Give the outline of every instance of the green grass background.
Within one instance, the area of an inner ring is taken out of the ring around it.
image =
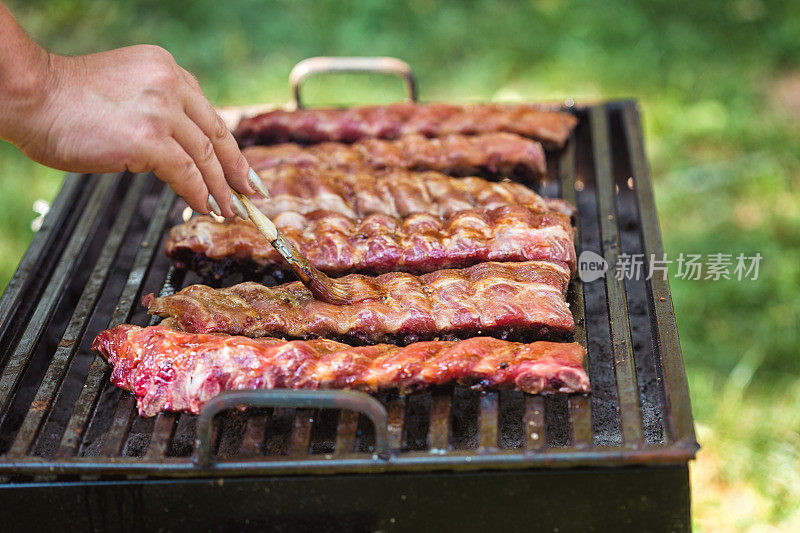
[[[758,282],[671,280],[702,452],[693,467],[694,524],[701,531],[800,531],[800,358],[798,352],[800,306],[800,2],[751,0],[713,1],[478,1],[415,0],[404,2],[301,1],[127,0],[15,0],[6,2],[22,24],[47,49],[66,54],[80,54],[136,43],[161,44],[199,78],[209,99],[220,106],[288,100],[287,75],[294,62],[313,55],[393,55],[407,60],[417,72],[422,98],[429,100],[637,97],[641,101],[665,247],[668,253],[761,253],[764,257]],[[31,205],[36,198],[53,199],[63,175],[30,162],[9,145],[0,143],[0,287],[5,286],[30,239]],[[308,100],[345,103],[390,101],[403,94],[395,81],[347,77],[310,80],[305,93]]]

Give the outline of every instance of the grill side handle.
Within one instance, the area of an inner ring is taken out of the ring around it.
[[[391,57],[333,57],[319,56],[306,59],[297,63],[290,72],[289,79],[293,100],[294,109],[302,109],[303,105],[300,96],[300,88],[303,80],[312,75],[324,73],[350,73],[354,72],[388,74],[398,76],[404,80],[407,93],[406,102],[417,102],[418,98],[415,77],[411,68],[407,63],[399,59]]]
[[[371,420],[375,429],[375,453],[380,459],[387,460],[391,454],[391,448],[389,442],[388,417],[386,409],[378,400],[363,392],[342,390],[305,390],[268,389],[264,390],[238,390],[222,392],[205,404],[198,418],[195,463],[200,467],[210,467],[214,460],[211,453],[213,420],[216,415],[225,410],[236,407],[269,407],[334,409],[349,410],[363,414]]]

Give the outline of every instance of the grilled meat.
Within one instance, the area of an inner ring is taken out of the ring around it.
[[[400,219],[382,214],[372,214],[360,220],[354,220],[333,211],[315,211],[304,215],[290,212],[280,213],[272,219],[279,228],[317,268],[329,274],[338,275],[355,272],[378,274],[393,271],[401,271],[419,274],[447,268],[465,267],[484,261],[520,261],[543,260],[564,262],[574,271],[576,261],[572,227],[569,216],[554,211],[534,212],[516,204],[487,210],[480,208],[461,211],[445,217],[419,213]],[[234,219],[220,223],[208,216],[200,216],[173,228],[165,245],[166,253],[178,266],[221,277],[236,269],[245,272],[267,272],[280,280],[292,272],[274,248],[262,238],[252,223]]]
[[[478,173],[494,175],[507,175],[518,174],[524,176],[542,175],[546,172],[544,151],[538,142],[511,133],[492,133],[475,136],[453,135],[431,139],[418,134],[404,136],[395,140],[363,139],[353,144],[329,142],[306,146],[291,143],[245,148],[244,153],[253,169],[263,172],[288,166],[293,166],[316,170],[367,171],[371,169],[402,168],[413,170],[433,170],[453,175],[468,175]]]
[[[574,214],[575,208],[562,199],[545,199],[524,185],[508,181],[496,183],[476,177],[456,178],[432,171],[418,172],[395,170],[382,173],[351,173],[336,171],[313,172],[299,167],[288,167],[276,173],[266,173],[261,177],[272,195],[269,200],[259,196],[252,199],[265,214],[271,218],[282,212],[290,211],[303,214],[318,210],[335,211],[355,220],[374,213],[386,214],[400,219],[415,213],[427,213],[440,216],[446,216],[458,211],[479,207],[490,209],[506,205],[521,205],[537,211],[556,210],[570,215]]]
[[[445,104],[405,104],[366,106],[343,109],[320,109],[289,111],[278,110],[243,119],[234,133],[242,145],[269,144],[289,141],[307,143],[326,141],[351,142],[364,138],[395,139],[407,134],[419,134],[429,137],[439,137],[451,134],[477,134],[497,132],[514,133],[540,141],[548,147],[560,147],[564,145],[570,133],[577,123],[576,117],[567,113],[544,110],[540,107],[528,104],[509,105],[491,104],[457,105]]]
[[[356,275],[345,276],[337,281],[348,286],[354,303],[338,306],[315,300],[309,290],[299,281],[270,288],[254,282],[242,283],[229,288],[215,289],[202,285],[192,285],[175,294],[157,298],[151,294],[142,299],[151,314],[169,318],[166,324],[188,332],[241,334],[251,337],[286,335],[297,338],[328,337],[363,343],[388,342],[407,344],[421,339],[454,338],[468,334],[488,334],[506,337],[520,335],[540,339],[561,338],[574,330],[573,318],[564,298],[570,276],[569,267],[562,263],[532,261],[519,263],[482,263],[463,270],[442,270],[419,276],[403,273],[388,273],[374,278]]]
[[[388,389],[398,389],[404,392],[447,383],[476,384],[481,388],[516,388],[529,393],[588,393],[590,388],[588,377],[583,367],[584,350],[579,344],[542,342],[519,344],[486,337],[478,337],[456,342],[439,341],[415,343],[404,348],[385,344],[363,347],[353,347],[330,340],[288,341],[272,338],[253,339],[237,336],[183,333],[163,326],[141,327],[125,324],[100,332],[91,348],[113,365],[112,383],[136,395],[141,416],[152,416],[162,411],[179,411],[197,413],[208,400],[225,390],[287,388],[299,389],[344,388],[372,392]]]

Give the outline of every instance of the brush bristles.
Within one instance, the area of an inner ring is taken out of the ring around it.
[[[350,296],[350,292],[345,284],[326,277],[328,279],[322,280],[312,278],[309,281],[308,286],[314,297],[322,301],[335,305],[346,305],[354,302]]]

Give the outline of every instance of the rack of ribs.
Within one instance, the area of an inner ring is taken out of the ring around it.
[[[489,104],[455,105],[439,103],[427,104],[402,103],[379,106],[364,106],[341,109],[315,109],[290,111],[278,110],[243,119],[234,134],[242,145],[269,144],[284,142],[312,143],[325,141],[350,142],[365,138],[395,139],[404,135],[419,134],[428,137],[440,137],[450,134],[463,134],[468,135],[499,132],[509,132],[539,141],[549,148],[563,146],[577,123],[577,118],[572,114],[544,109],[538,105],[524,104],[511,105]]]
[[[370,392],[393,389],[405,392],[453,382],[485,389],[516,388],[528,393],[589,393],[589,377],[583,367],[584,349],[577,343],[538,342],[521,344],[485,337],[478,337],[455,342],[442,341],[420,342],[404,347],[383,344],[371,346],[353,347],[330,340],[286,341],[274,338],[251,339],[247,337],[184,333],[162,326],[142,327],[124,324],[99,333],[91,348],[113,366],[112,383],[136,395],[139,413],[147,418],[163,411],[198,413],[207,401],[225,390],[286,388],[295,389],[355,389]]]
[[[511,181],[493,182],[477,177],[457,178],[433,171],[419,172],[401,170],[361,172],[355,173],[336,171],[313,172],[299,167],[287,167],[276,173],[264,173],[262,178],[271,195],[269,199],[258,196],[251,199],[270,218],[287,211],[304,214],[317,210],[335,211],[353,219],[359,219],[373,213],[380,213],[400,218],[416,213],[427,213],[445,217],[455,212],[478,207],[490,209],[506,205],[521,205],[537,211],[556,210],[572,216],[576,209],[562,199],[544,198],[526,186]]]
[[[452,175],[468,175],[475,174],[532,176],[543,175],[546,171],[544,151],[540,143],[511,133],[491,133],[472,136],[453,134],[438,138],[429,138],[418,134],[408,135],[392,140],[366,138],[351,144],[328,142],[307,146],[303,146],[293,143],[248,147],[243,152],[253,169],[262,173],[290,166],[316,170],[366,171],[372,169],[399,168],[413,170],[433,170]]]
[[[574,271],[576,260],[573,238],[574,232],[569,216],[555,211],[535,212],[516,204],[490,209],[477,208],[457,212],[445,217],[423,213],[397,218],[382,214],[371,214],[358,221],[331,211],[315,211],[305,214],[284,211],[272,219],[286,237],[318,268],[327,274],[340,275],[351,273],[379,274],[394,271],[400,271],[418,274],[449,268],[461,268],[488,261],[510,262],[540,260],[564,262]],[[291,278],[291,271],[271,245],[262,238],[252,223],[233,218],[219,223],[209,216],[200,216],[172,228],[165,246],[166,253],[179,268],[186,268],[218,278],[235,271],[250,273],[266,272],[277,279]]]
[[[465,269],[440,270],[420,276],[394,272],[373,278],[354,274],[339,278],[338,282],[348,287],[353,303],[339,306],[317,301],[302,283],[296,282],[270,287],[254,282],[242,283],[229,288],[215,289],[202,285],[192,285],[175,294],[156,298],[152,293],[144,297],[142,302],[151,314],[169,318],[163,323],[184,331],[196,333],[224,333],[251,337],[286,336],[297,338],[329,337],[356,343],[390,342],[400,344],[438,338],[448,339],[481,334],[510,338],[537,339],[561,339],[574,331],[574,320],[565,299],[571,271],[564,263],[532,261],[516,263],[481,263]]]

